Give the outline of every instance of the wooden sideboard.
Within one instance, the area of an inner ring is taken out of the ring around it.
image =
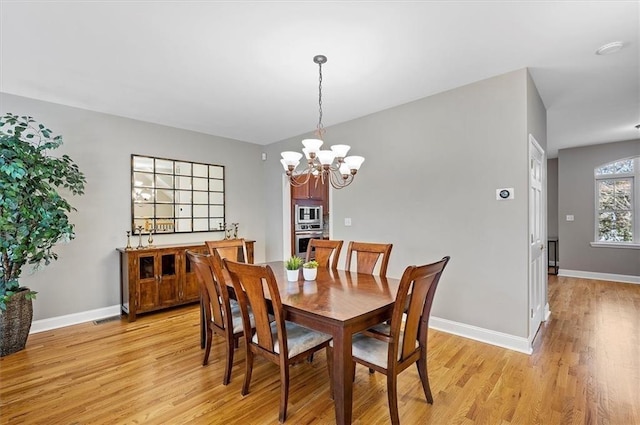
[[[138,314],[159,310],[183,304],[198,302],[200,297],[200,289],[195,273],[186,255],[187,250],[205,253],[207,249],[204,243],[163,245],[127,250],[119,247],[120,261],[121,311],[128,315],[129,322],[135,321]],[[254,263],[254,241],[246,240],[247,262]]]

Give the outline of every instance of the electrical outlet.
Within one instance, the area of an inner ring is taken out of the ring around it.
[[[350,226],[352,225],[351,218],[345,218],[344,221],[344,225],[346,226]]]
[[[566,221],[570,222],[574,221],[574,215],[566,215]]]

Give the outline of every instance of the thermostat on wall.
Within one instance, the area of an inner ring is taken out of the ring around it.
[[[500,189],[496,189],[496,199],[499,200],[510,200],[514,199],[514,188],[498,188]]]

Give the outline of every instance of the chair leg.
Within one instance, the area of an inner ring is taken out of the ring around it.
[[[393,371],[388,371],[387,380],[387,385],[388,401],[390,413],[390,417],[392,425],[399,425],[399,419],[397,399],[397,377]]]
[[[245,377],[241,394],[244,396],[248,394],[250,384],[253,365],[253,360],[254,354],[248,346],[246,353],[246,366]]]
[[[231,373],[233,364],[234,354],[234,343],[231,341],[227,341],[226,348],[227,348],[225,370],[223,380],[223,385],[228,385],[230,381],[231,377]],[[232,337],[232,339],[236,339]]]
[[[202,365],[205,366],[208,364],[208,361],[212,344],[213,336],[212,332],[210,328],[207,328],[206,332],[205,345],[205,351]]]
[[[200,303],[200,318],[199,322],[200,328],[200,343],[201,349],[204,348],[207,340],[206,338],[206,334],[208,331],[208,329],[206,329],[205,320],[204,306],[203,304],[202,295],[201,294]]]
[[[332,400],[334,399],[333,384],[333,351],[331,347],[327,346],[326,351],[327,363],[329,379],[330,387],[330,399]]]
[[[426,355],[424,359],[421,355],[421,357],[416,363],[425,395],[426,399],[429,404],[433,404],[433,399],[429,383],[427,367]]]
[[[280,365],[280,376],[281,384],[280,382],[281,390],[280,401],[279,418],[279,422],[283,424],[286,420],[287,410],[288,397],[289,383],[289,365],[286,363]]]

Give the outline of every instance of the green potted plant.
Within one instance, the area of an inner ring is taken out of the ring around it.
[[[69,222],[69,213],[75,210],[58,191],[75,195],[84,194],[85,177],[74,162],[66,155],[56,157],[50,153],[62,144],[62,136],[52,136],[52,131],[30,117],[5,114],[0,119],[0,357],[24,349],[32,321],[32,300],[37,293],[20,285],[19,279],[25,265],[29,264],[36,268],[59,258],[53,250],[56,242],[74,239],[74,225]]]
[[[316,279],[317,275],[318,263],[314,260],[310,261],[303,264],[303,276],[306,281],[312,281]]]
[[[297,281],[299,276],[299,270],[303,263],[303,261],[300,257],[292,256],[287,260],[285,265],[287,274],[287,280],[291,282]]]

